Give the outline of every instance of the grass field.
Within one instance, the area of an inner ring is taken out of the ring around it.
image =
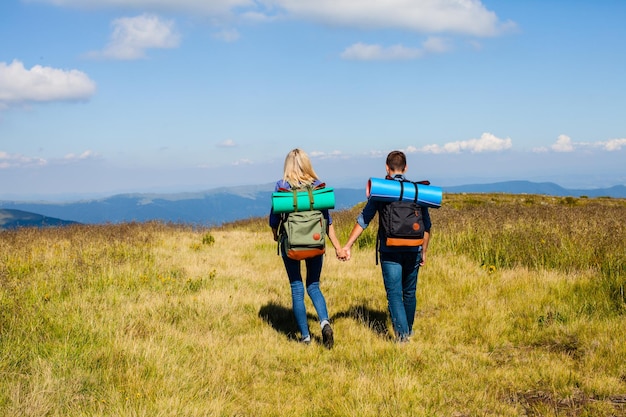
[[[415,335],[408,344],[393,343],[382,280],[374,257],[375,225],[367,229],[353,250],[353,259],[347,263],[326,256],[321,287],[326,297],[335,333],[335,348],[324,349],[313,307],[306,299],[314,342],[309,347],[297,343],[288,282],[265,219],[250,219],[210,229],[150,222],[0,232],[0,415],[19,416],[626,416],[626,227],[626,200],[495,195],[445,195],[443,208],[431,211],[434,225],[428,263],[420,272]],[[359,208],[333,213],[340,240],[345,241]]]

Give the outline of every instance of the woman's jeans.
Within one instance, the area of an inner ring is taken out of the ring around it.
[[[387,295],[388,307],[395,333],[398,339],[403,340],[412,334],[412,330],[415,316],[416,306],[416,289],[418,277],[419,264],[421,260],[421,251],[419,252],[380,252],[381,265],[384,284]]]
[[[294,260],[289,258],[283,253],[283,259],[290,283],[292,298],[292,306],[296,321],[303,339],[310,335],[307,321],[307,317],[304,300],[304,289],[301,271],[301,261]],[[306,268],[306,289],[317,313],[320,322],[328,319],[328,313],[325,299],[319,287],[319,283],[323,262],[323,255],[304,260]]]

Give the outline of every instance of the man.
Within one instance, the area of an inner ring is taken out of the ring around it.
[[[415,242],[415,246],[392,246],[387,244],[387,236],[383,223],[383,213],[388,205],[393,203],[372,200],[370,198],[358,217],[344,248],[349,260],[351,252],[351,247],[361,234],[367,227],[377,212],[379,213],[379,224],[378,237],[382,274],[387,297],[389,311],[397,341],[406,342],[412,334],[416,308],[416,290],[419,267],[425,263],[427,250],[430,237],[431,221],[427,207],[420,207],[424,230],[423,240]],[[405,153],[398,151],[391,151],[387,157],[386,163],[387,179],[399,181],[406,181],[404,175],[407,168]]]

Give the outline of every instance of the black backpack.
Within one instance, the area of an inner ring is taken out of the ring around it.
[[[417,183],[404,180],[400,182],[401,190],[400,195],[398,200],[386,204],[379,210],[379,229],[378,238],[384,238],[387,246],[397,247],[398,246],[411,247],[422,246],[424,237],[424,224],[422,212],[422,208],[417,204],[418,194],[418,190]],[[403,200],[405,186],[415,187],[415,196],[413,200]]]

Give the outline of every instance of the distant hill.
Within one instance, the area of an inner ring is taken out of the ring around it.
[[[268,215],[271,205],[271,191],[263,190],[254,190],[249,187],[236,187],[232,189],[209,190],[205,192],[170,194],[122,194],[103,199],[61,203],[43,202],[18,202],[0,201],[0,208],[14,209],[42,214],[46,216],[72,219],[78,222],[91,224],[157,220],[168,222],[213,226],[236,220]],[[366,199],[365,190],[343,189],[335,191],[336,209],[349,208]],[[273,190],[272,185],[268,189]]]
[[[622,185],[617,185],[609,188],[587,189],[567,189],[553,183],[549,182],[536,183],[527,181],[509,181],[487,184],[475,184],[446,187],[442,187],[444,192],[453,193],[499,193],[522,194],[537,194],[567,197],[567,196],[576,197],[586,196],[592,198],[601,197],[626,198],[626,186]]]
[[[65,226],[73,224],[77,224],[77,222],[58,219],[20,210],[8,209],[0,209],[0,230],[5,229],[13,229],[21,227],[46,227]]]
[[[71,219],[76,222],[92,224],[156,220],[170,222],[212,226],[232,221],[253,217],[266,216],[270,209],[273,184],[215,189],[194,193],[160,194],[121,194],[102,199],[60,203],[50,202],[30,202],[0,201],[0,208],[25,211],[59,219]],[[563,188],[553,183],[536,183],[525,181],[511,181],[489,184],[478,184],[446,187],[442,187],[444,193],[499,193],[522,194],[540,194],[557,196],[626,198],[626,186],[621,185],[602,189],[574,190]],[[336,209],[346,209],[366,200],[365,189],[355,189],[344,188],[335,190]]]

